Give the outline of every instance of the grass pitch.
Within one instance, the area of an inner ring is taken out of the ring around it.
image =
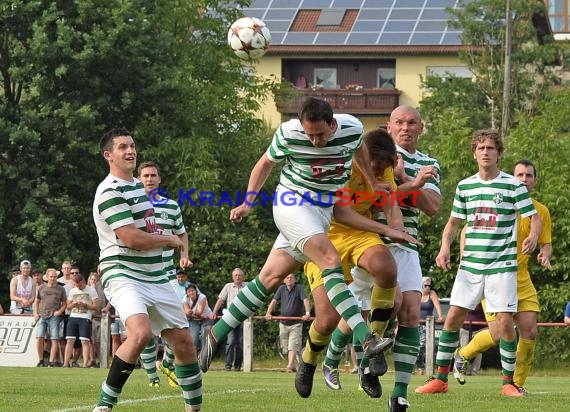
[[[331,412],[340,411],[386,411],[388,398],[393,386],[394,374],[390,372],[382,378],[384,393],[381,399],[371,399],[358,389],[357,376],[341,372],[342,390],[337,392],[330,391],[325,387],[320,368],[317,369],[312,396],[307,399],[300,398],[294,390],[294,375],[275,371],[257,371],[252,373],[212,370],[204,375],[204,400],[202,410],[210,412],[291,411]],[[493,371],[469,378],[465,386],[460,386],[451,375],[449,393],[436,395],[416,395],[413,390],[425,381],[425,377],[414,376],[411,383],[408,399],[411,404],[409,412],[434,411],[488,412],[551,411],[570,410],[570,376],[532,376],[527,382],[528,396],[524,398],[505,398],[500,394],[501,384],[498,372]],[[98,396],[99,388],[107,373],[104,369],[14,368],[0,368],[0,375],[4,378],[0,388],[0,412],[40,411],[58,412],[91,411]],[[168,412],[184,410],[180,391],[168,386],[165,378],[161,376],[161,388],[149,388],[144,370],[135,370],[125,387],[119,403],[114,409],[118,412],[137,411]]]

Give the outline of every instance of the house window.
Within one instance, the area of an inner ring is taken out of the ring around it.
[[[337,88],[337,68],[314,68],[314,85],[326,89],[332,89]]]
[[[436,76],[446,78],[452,76],[463,78],[472,78],[473,76],[472,72],[466,67],[456,66],[427,66],[427,76]]]
[[[570,31],[569,18],[569,0],[547,0],[547,5],[548,13],[551,25],[553,32],[566,32],[566,33]]]
[[[377,87],[383,89],[395,89],[395,68],[378,68],[377,73]]]

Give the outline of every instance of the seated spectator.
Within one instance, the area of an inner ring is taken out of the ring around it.
[[[96,290],[86,284],[85,280],[79,271],[72,273],[72,277],[75,287],[71,289],[68,295],[67,308],[71,310],[67,327],[66,345],[64,363],[63,367],[69,367],[73,352],[73,347],[75,343],[77,334],[81,342],[83,361],[83,367],[88,367],[90,358],[90,344],[92,332],[91,319],[92,321],[92,311],[99,309],[99,300]]]
[[[31,264],[29,260],[23,260],[20,265],[20,274],[12,278],[10,285],[10,297],[15,303],[15,307],[10,309],[12,314],[33,314],[33,303],[35,299],[36,291],[36,282],[30,277],[31,268]]]
[[[207,296],[199,291],[195,284],[190,283],[186,289],[186,296],[183,302],[183,308],[189,322],[189,330],[197,351],[201,350],[201,337],[208,333],[214,321],[211,319],[212,311],[208,304]]]
[[[564,322],[566,325],[570,325],[570,301],[569,301],[566,306],[565,311]]]
[[[47,283],[39,286],[34,307],[34,320],[39,323],[37,331],[37,350],[39,361],[37,365],[39,367],[46,366],[44,362],[44,351],[46,343],[48,329],[51,346],[48,366],[54,367],[59,351],[59,343],[61,326],[66,306],[66,293],[63,287],[57,283],[57,273],[55,269],[49,269],[46,271]]]

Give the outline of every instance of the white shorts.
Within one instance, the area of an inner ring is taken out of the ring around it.
[[[305,243],[313,236],[319,234],[327,234],[333,214],[333,207],[320,207],[311,204],[300,196],[278,185],[276,191],[275,196],[277,200],[273,207],[273,216],[275,224],[280,232],[273,247],[277,249],[284,249],[294,257],[298,261],[303,262],[308,259],[302,254]],[[292,205],[285,204],[281,200],[284,195],[288,202]]]
[[[131,316],[135,314],[146,314],[149,316],[153,334],[159,336],[163,330],[177,328],[188,328],[188,323],[182,308],[182,303],[178,301],[177,296],[170,283],[156,284],[150,284],[121,277],[109,280],[104,290],[106,297],[115,308],[120,315],[122,321],[126,326],[126,320]]]
[[[401,247],[396,245],[389,245],[389,249],[395,259],[397,266],[397,279],[401,292],[413,291],[417,291],[421,293],[422,285],[422,271],[418,252],[409,250],[405,250]]]
[[[517,312],[517,272],[511,272],[489,275],[476,275],[463,270],[459,270],[453,285],[450,300],[450,305],[457,306],[471,310],[474,309],[484,296],[486,300],[486,311],[495,313],[500,312]]]
[[[366,270],[359,267],[353,267],[351,270],[351,277],[353,278],[353,282],[349,284],[348,288],[356,298],[359,308],[364,311],[371,309],[371,293],[374,280],[373,278]]]

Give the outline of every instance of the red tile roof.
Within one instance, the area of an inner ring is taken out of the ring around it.
[[[316,26],[322,10],[317,10],[301,9],[297,14],[289,31],[290,32],[350,32],[358,15],[359,10],[350,9],[346,11],[340,25],[336,26],[337,25],[326,26],[322,25]]]

